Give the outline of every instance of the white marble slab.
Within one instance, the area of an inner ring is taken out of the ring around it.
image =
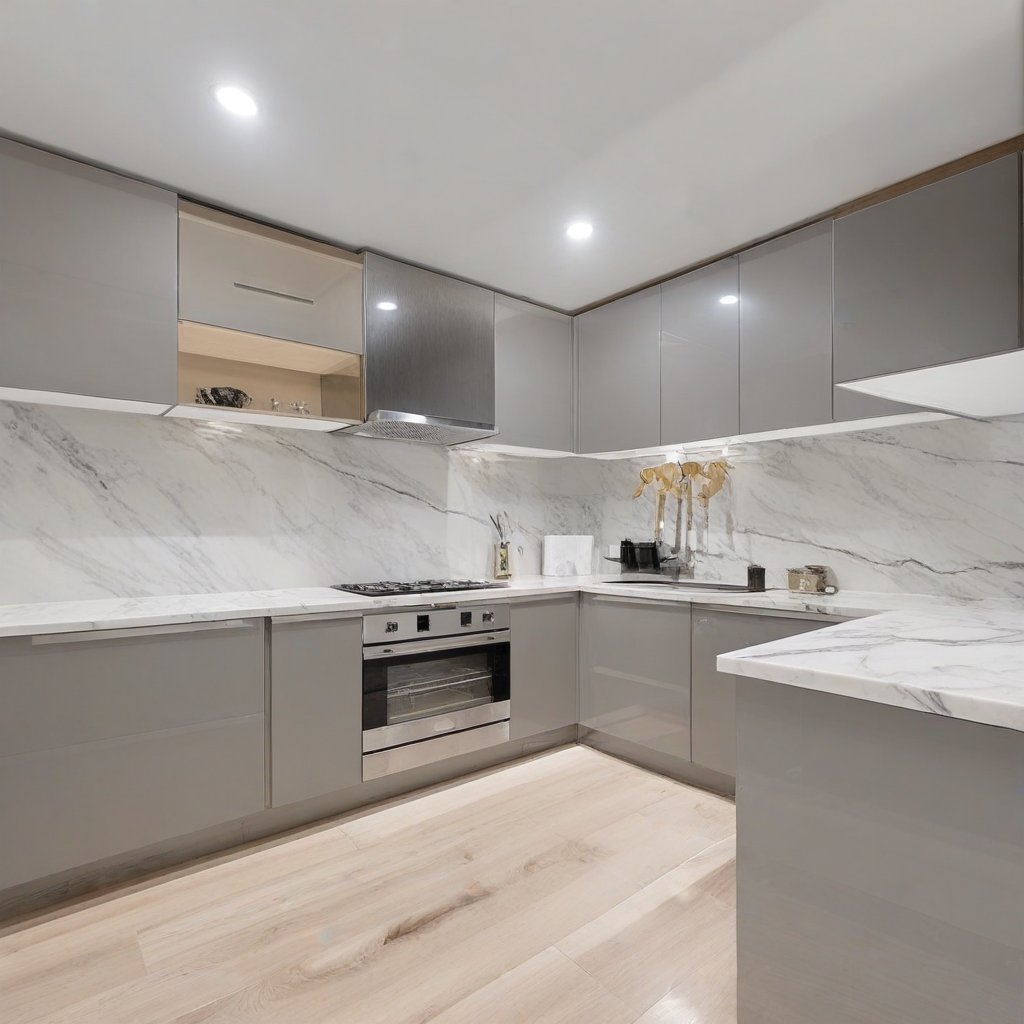
[[[722,671],[923,712],[1024,731],[1024,604],[906,611],[896,611],[720,656],[717,665]]]

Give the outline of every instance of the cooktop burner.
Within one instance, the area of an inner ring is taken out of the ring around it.
[[[377,582],[333,585],[333,589],[344,591],[366,596],[387,596],[411,594],[442,593],[483,589],[505,588],[508,584],[493,582],[469,580],[419,580],[406,582],[384,581]]]

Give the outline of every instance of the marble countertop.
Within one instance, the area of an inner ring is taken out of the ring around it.
[[[735,674],[1024,732],[1024,604],[1016,602],[987,603],[956,607],[895,611],[719,656],[718,669]]]
[[[324,587],[41,603],[0,606],[0,638],[273,616],[359,614],[377,609],[424,606],[436,601],[489,602],[581,593],[654,601],[803,613],[853,620],[807,634],[719,657],[719,668],[729,672],[1024,731],[1024,603],[959,601],[931,596],[843,591],[833,596],[796,595],[780,589],[758,594],[739,592],[703,592],[616,582],[614,577],[533,577],[515,578],[507,587],[450,594],[365,598]]]
[[[0,605],[0,637],[6,637],[224,620],[231,618],[320,614],[356,614],[377,609],[422,606],[437,600],[467,602],[509,600],[579,592],[660,601],[791,611],[854,618],[900,608],[948,607],[948,600],[918,595],[843,592],[833,597],[797,595],[779,589],[758,594],[719,592],[697,593],[685,590],[614,583],[614,577],[529,577],[516,578],[500,590],[480,590],[433,596],[416,595],[378,598],[361,597],[324,587],[40,603]]]

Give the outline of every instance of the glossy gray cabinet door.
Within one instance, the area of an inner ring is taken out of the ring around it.
[[[271,625],[270,706],[271,764],[271,804],[276,807],[339,790],[361,783],[362,733],[362,626],[360,617],[293,622],[274,620]]]
[[[810,226],[739,254],[740,336],[740,432],[751,433],[797,426],[826,424],[832,422],[832,222]]]
[[[511,624],[511,712],[510,739],[519,739],[577,724],[577,703],[578,601],[575,595],[534,601],[512,603],[510,608]]]
[[[572,451],[573,367],[571,317],[518,300],[495,295],[495,423],[500,432],[491,440],[500,444],[567,452]]]
[[[169,406],[177,399],[177,196],[163,190],[5,140],[0,140],[0,388],[13,388]]]
[[[240,621],[0,640],[0,818],[4,823],[0,862],[0,889],[263,811],[265,804],[265,708],[263,620]]]
[[[738,262],[734,256],[662,284],[660,444],[670,444],[735,435],[739,429],[739,301],[722,303],[722,299],[739,299]]]
[[[390,410],[485,424],[494,424],[494,292],[368,252],[364,258],[366,352],[365,356],[366,412]],[[381,309],[379,303],[394,304],[395,309]]]
[[[628,600],[584,594],[581,606],[580,648],[580,725],[647,749],[685,760],[690,760],[690,609],[688,605]]]
[[[363,287],[361,258],[340,249],[188,203],[182,203],[179,222],[180,272],[179,315],[181,319],[246,332],[355,353],[363,351]]]
[[[578,344],[578,452],[585,453],[623,450],[658,446],[660,437],[659,412],[660,372],[659,335],[661,320],[660,289],[654,287],[582,314],[575,318]]]
[[[1020,285],[1018,156],[1011,155],[834,221],[834,375],[836,383],[1012,349],[1019,344],[1018,298]],[[837,421],[909,411],[906,406],[836,388],[834,417]]]
[[[761,614],[701,609],[698,605],[692,612],[691,678],[692,696],[692,759],[695,763],[733,777],[736,773],[736,686],[738,676],[717,671],[716,660],[719,655],[816,630],[830,624],[830,620],[810,620]]]

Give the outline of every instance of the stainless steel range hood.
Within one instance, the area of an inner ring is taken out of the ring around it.
[[[366,422],[347,429],[347,433],[452,446],[496,434],[494,421],[494,297],[491,291],[367,252],[364,264],[365,335],[364,376]]]

